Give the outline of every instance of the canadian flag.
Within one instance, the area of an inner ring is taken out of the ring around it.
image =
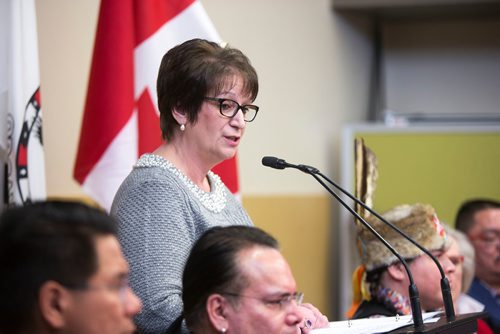
[[[0,135],[0,158],[3,176],[0,180],[4,204],[22,205],[36,200],[46,199],[45,170],[42,135],[42,113],[40,99],[40,84],[36,19],[35,0],[9,0],[0,2]]]
[[[100,10],[90,76],[77,156],[74,171],[74,177],[88,194],[105,209],[109,210],[116,191],[140,155],[152,151],[161,144],[161,131],[159,125],[159,114],[156,102],[156,79],[161,59],[168,49],[192,38],[202,38],[217,42],[221,40],[200,2],[195,0],[102,0]],[[236,158],[232,158],[213,169],[218,174],[233,193],[238,191]]]

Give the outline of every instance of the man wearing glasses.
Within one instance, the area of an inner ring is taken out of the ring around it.
[[[96,209],[74,202],[49,201],[27,205],[23,207],[7,209],[0,217],[0,333],[83,333],[90,334],[133,333],[135,329],[133,318],[141,309],[141,303],[128,284],[128,265],[122,254],[116,235],[114,220],[106,214]]]
[[[467,235],[474,247],[476,256],[476,262],[475,277],[468,294],[485,305],[485,310],[489,316],[488,321],[495,333],[500,333],[500,202],[487,199],[474,199],[465,202],[461,205],[456,218],[456,228],[467,234]]]
[[[180,333],[184,322],[192,334],[211,334],[215,333],[238,334],[287,334],[308,333],[314,328],[328,327],[328,319],[310,304],[302,304],[303,294],[296,290],[296,283],[288,264],[278,249],[278,242],[270,235],[256,227],[240,226],[229,226],[227,227],[216,227],[209,230],[195,243],[187,260],[183,275],[183,289],[182,298],[184,307],[183,316],[179,317],[169,329],[168,333]]]

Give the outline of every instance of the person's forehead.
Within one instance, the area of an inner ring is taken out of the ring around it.
[[[412,272],[415,271],[422,273],[423,273],[432,268],[436,268],[436,264],[433,261],[429,256],[425,254],[421,254],[412,261],[410,265],[413,265]],[[437,251],[432,251],[432,252],[434,256],[438,256],[442,255],[444,251],[442,250],[435,250]]]
[[[496,229],[500,229],[500,209],[486,209],[478,212],[474,215],[475,224],[474,224],[473,228],[476,227],[482,229],[489,228]]]
[[[288,264],[279,251],[273,248],[256,246],[241,251],[238,257],[239,267],[243,274],[249,281],[248,289],[259,290],[271,290],[275,289],[284,290],[295,289],[295,282]]]
[[[212,93],[216,95],[227,93],[236,90],[240,90],[240,93],[249,95],[244,97],[249,97],[251,92],[244,91],[246,83],[242,75],[238,73],[232,73],[221,78],[220,86],[216,86],[212,88],[213,92]]]
[[[456,255],[460,255],[460,248],[457,240],[453,238],[450,238],[451,240],[450,244],[447,250],[446,249],[446,254],[450,255],[451,254]]]

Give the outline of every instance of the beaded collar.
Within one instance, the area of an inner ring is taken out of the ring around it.
[[[203,205],[207,209],[215,213],[220,213],[224,208],[227,202],[225,187],[219,176],[210,171],[207,174],[211,187],[211,192],[206,192],[196,185],[184,174],[170,162],[162,157],[154,154],[143,154],[133,168],[139,168],[158,167],[170,172],[180,179],[186,186]]]
[[[379,302],[384,304],[388,308],[400,315],[406,315],[411,314],[411,309],[409,299],[405,297],[399,293],[391,289],[380,286],[378,286],[372,293]]]

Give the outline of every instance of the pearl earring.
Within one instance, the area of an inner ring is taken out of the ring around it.
[[[222,333],[226,333],[226,328],[223,328],[219,331]]]
[[[182,124],[180,126],[180,131],[185,131],[185,126],[186,125]]]

